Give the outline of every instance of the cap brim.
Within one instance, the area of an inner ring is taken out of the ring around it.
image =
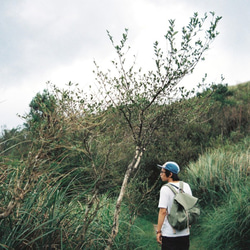
[[[157,164],[157,167],[164,168],[164,166]]]

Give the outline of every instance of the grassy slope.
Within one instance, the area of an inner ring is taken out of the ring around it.
[[[249,152],[250,138],[248,137],[235,145],[227,145],[216,150],[213,150],[201,156],[199,160],[195,163],[190,164],[190,177],[194,171],[195,173],[195,178],[187,178],[195,193],[199,193],[199,196],[203,196],[203,205],[201,218],[199,223],[192,228],[190,240],[190,250],[200,250],[211,249],[209,239],[218,240],[218,245],[222,245],[228,240],[225,238],[233,238],[238,229],[234,225],[236,224],[232,222],[235,212],[239,215],[237,221],[243,231],[248,224],[241,219],[246,217],[248,212],[244,215],[240,215],[242,207],[247,211],[247,198],[240,186],[250,188],[247,181],[249,161]],[[142,236],[137,249],[160,249],[155,239],[155,231],[152,224],[152,219],[150,221],[146,219],[138,218],[136,226],[142,230],[141,232]],[[197,174],[201,178],[200,182],[207,187],[206,193],[202,194],[199,190],[200,188],[195,181],[197,178]],[[213,184],[214,178],[215,177],[221,181],[220,185],[225,186],[220,190],[215,191],[216,185]],[[241,208],[238,207],[234,204],[239,204],[239,200],[243,204]],[[243,249],[240,241],[235,245],[240,246],[238,249]],[[218,199],[222,201],[216,204],[213,199]],[[235,249],[230,245],[230,240],[228,244],[229,249]],[[247,238],[246,233],[240,237]],[[216,221],[211,220],[216,216]],[[236,198],[237,199],[232,202],[232,198]],[[227,191],[224,190],[227,186]],[[217,226],[218,224],[222,226]]]

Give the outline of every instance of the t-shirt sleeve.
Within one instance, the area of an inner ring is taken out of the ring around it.
[[[169,204],[170,192],[173,192],[166,186],[162,186],[161,190],[160,191],[160,196],[159,201],[158,208],[168,208]]]
[[[184,183],[184,187],[183,188],[185,193],[187,193],[191,195],[192,195],[192,192],[190,187],[188,183]]]

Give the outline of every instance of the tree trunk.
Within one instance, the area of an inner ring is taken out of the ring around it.
[[[110,236],[109,235],[108,243],[105,249],[106,250],[110,250],[113,244],[113,242],[118,233],[119,227],[119,217],[121,209],[121,204],[125,193],[129,178],[130,178],[131,174],[138,166],[140,162],[141,158],[143,154],[143,150],[142,150],[138,147],[137,146],[135,156],[131,163],[128,165],[123,181],[118,198],[116,204],[113,221],[113,224]]]

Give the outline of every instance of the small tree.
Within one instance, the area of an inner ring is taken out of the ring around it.
[[[117,199],[112,228],[106,249],[110,249],[118,232],[119,226],[119,216],[121,209],[121,205],[131,174],[138,169],[139,164],[145,150],[152,140],[155,130],[159,128],[165,118],[165,114],[167,105],[176,100],[177,88],[178,83],[187,75],[192,73],[198,62],[203,59],[203,54],[208,49],[210,44],[218,34],[216,28],[221,17],[215,17],[215,13],[211,13],[211,21],[209,27],[205,28],[205,24],[208,17],[206,13],[203,18],[199,18],[196,12],[187,26],[182,28],[181,37],[178,37],[179,32],[175,30],[175,20],[169,20],[169,29],[165,37],[169,45],[169,49],[166,53],[159,47],[158,42],[154,43],[155,62],[156,68],[144,74],[141,69],[135,69],[136,64],[134,60],[130,67],[127,63],[126,52],[130,48],[126,46],[128,32],[127,28],[119,45],[115,45],[113,38],[108,31],[109,38],[117,54],[118,60],[111,61],[116,71],[111,71],[103,72],[96,63],[96,75],[100,93],[104,100],[97,106],[104,105],[103,107],[118,110],[123,118],[120,122],[126,122],[127,130],[131,133],[135,147],[134,155],[127,167],[119,195]],[[156,112],[151,112],[155,104],[163,106]],[[180,39],[179,46],[177,46],[177,37]]]

